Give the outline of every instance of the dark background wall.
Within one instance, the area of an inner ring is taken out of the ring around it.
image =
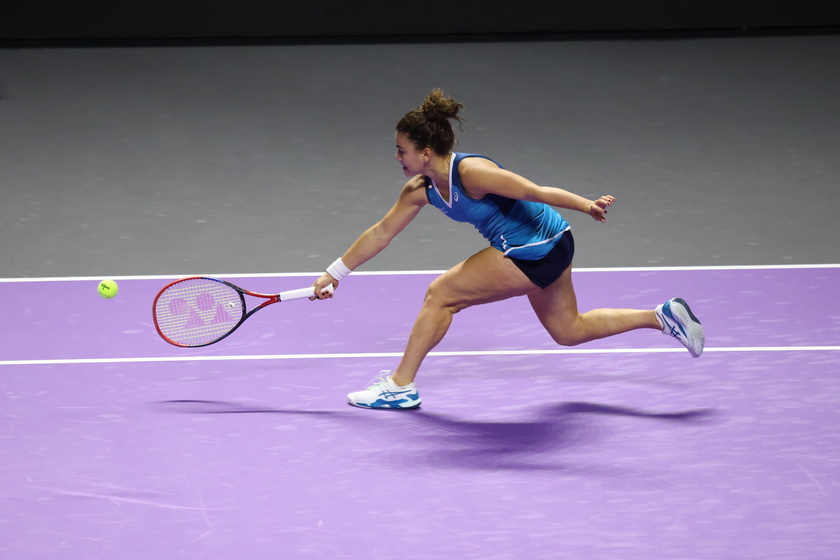
[[[4,0],[0,9],[0,39],[12,40],[45,39],[203,39],[226,38],[275,39],[503,34],[535,34],[661,31],[748,30],[836,27],[840,25],[840,3],[836,0],[647,0],[632,2],[625,0],[460,0],[432,3],[367,0],[346,1],[338,0],[297,1],[281,0]]]

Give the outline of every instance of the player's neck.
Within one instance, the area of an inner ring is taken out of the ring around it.
[[[448,189],[450,176],[450,164],[451,154],[447,154],[446,156],[435,157],[429,161],[425,175],[432,179],[439,188],[444,188]]]

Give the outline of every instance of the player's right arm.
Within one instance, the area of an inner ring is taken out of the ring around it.
[[[404,229],[409,225],[423,207],[428,204],[424,176],[418,175],[408,181],[403,187],[397,201],[382,219],[362,233],[341,257],[342,263],[352,271],[374,257],[387,247],[390,242]],[[317,293],[330,282],[337,286],[337,280],[326,273],[314,283]]]

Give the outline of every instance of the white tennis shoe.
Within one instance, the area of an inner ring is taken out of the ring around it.
[[[371,385],[365,390],[348,394],[348,401],[351,405],[364,408],[391,409],[415,409],[420,406],[421,402],[418,390],[413,382],[405,386],[399,386],[391,379],[391,371],[380,371],[380,377],[373,380]]]
[[[705,340],[704,328],[700,322],[693,314],[688,304],[682,298],[674,298],[656,307],[655,312],[662,329],[662,333],[674,337],[684,345],[695,358],[699,357],[704,350]]]

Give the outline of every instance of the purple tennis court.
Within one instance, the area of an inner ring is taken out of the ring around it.
[[[0,47],[0,560],[231,560],[411,559],[834,560],[840,555],[840,223],[839,36],[795,36],[391,43]],[[685,297],[706,328],[707,348],[699,359],[657,331],[636,332],[572,348],[556,347],[523,298],[464,310],[417,377],[424,405],[417,411],[373,411],[350,407],[345,397],[397,364],[433,271],[449,268],[487,245],[479,235],[435,210],[424,211],[376,260],[353,272],[331,301],[290,301],[259,312],[229,338],[209,347],[181,350],[161,340],[152,323],[152,300],[172,278],[211,271],[248,289],[275,293],[307,286],[394,204],[405,178],[394,159],[394,124],[436,86],[466,106],[459,150],[487,155],[539,184],[568,188],[584,197],[616,196],[606,225],[566,211],[577,241],[575,284],[580,308],[651,308],[674,296]],[[97,283],[115,276],[121,293],[110,301],[97,296]]]
[[[409,558],[700,558],[835,559],[840,542],[840,380],[836,374],[840,347],[840,266],[581,270],[575,275],[580,307],[651,307],[676,294],[688,300],[707,329],[707,349],[699,360],[656,331],[637,332],[574,348],[555,347],[522,298],[466,310],[457,316],[449,335],[426,361],[417,382],[425,402],[418,411],[372,411],[348,407],[344,396],[396,364],[431,274],[359,274],[344,282],[334,300],[287,302],[262,311],[224,342],[201,349],[177,349],[160,340],[151,322],[151,301],[165,278],[120,278],[120,295],[106,302],[96,294],[96,279],[2,281],[6,318],[0,328],[0,383],[2,394],[0,558],[220,559]],[[231,277],[243,287],[271,293],[306,286],[312,275]]]

